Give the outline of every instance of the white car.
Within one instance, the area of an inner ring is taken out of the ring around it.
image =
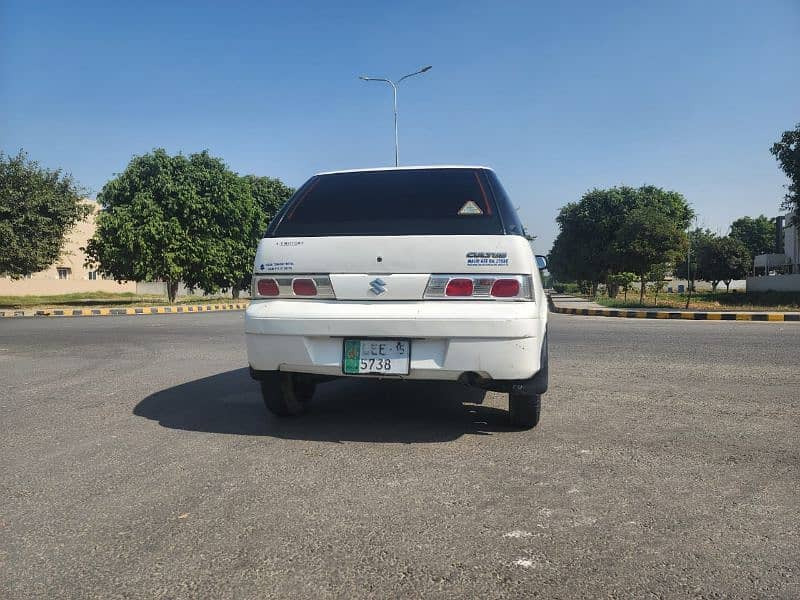
[[[444,166],[373,169],[320,173],[308,180],[276,215],[258,246],[252,283],[252,299],[244,319],[251,377],[260,381],[266,407],[277,415],[294,415],[304,410],[319,382],[341,377],[456,381],[481,388],[508,393],[510,422],[517,427],[534,427],[539,421],[541,398],[548,385],[547,325],[548,309],[538,269],[545,266],[544,258],[534,256],[516,212],[492,169],[484,167]]]

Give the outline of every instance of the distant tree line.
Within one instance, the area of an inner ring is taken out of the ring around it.
[[[746,276],[755,256],[773,251],[775,240],[775,223],[765,216],[739,218],[731,224],[728,236],[719,236],[708,230],[696,229],[686,232],[694,214],[681,194],[652,186],[633,187],[620,186],[607,189],[594,189],[584,194],[580,200],[563,206],[556,220],[560,230],[549,255],[549,268],[556,281],[576,282],[582,291],[594,295],[600,285],[605,285],[611,298],[621,291],[625,294],[635,281],[639,281],[641,302],[648,284],[659,292],[665,278],[672,273],[687,280],[691,290],[697,280],[710,282],[714,291],[721,282],[729,289],[730,282]],[[786,131],[770,150],[789,179],[782,208],[795,211],[796,223],[800,214],[800,123],[792,131]]]
[[[162,148],[133,158],[125,171],[107,183],[97,197],[101,206],[95,234],[86,247],[88,259],[102,272],[118,280],[152,281],[157,280],[166,282],[169,301],[174,301],[179,283],[211,294],[227,288],[235,296],[249,285],[257,245],[270,219],[294,191],[277,179],[250,175],[241,176],[231,171],[221,159],[210,156],[208,152],[171,156]]]
[[[276,178],[236,174],[222,160],[204,152],[172,156],[160,148],[150,153],[133,157],[125,170],[106,183],[97,197],[100,210],[97,216],[95,233],[85,249],[91,266],[116,280],[165,281],[170,302],[174,301],[179,283],[211,294],[227,288],[236,296],[249,286],[257,244],[269,221],[295,191]],[[4,247],[0,249],[0,274],[18,278],[51,266],[61,255],[66,237],[74,226],[93,211],[71,176],[44,169],[21,152],[15,156],[0,155],[0,239],[4,240]]]
[[[744,278],[750,270],[755,256],[774,251],[775,239],[775,222],[763,215],[753,218],[746,216],[733,221],[728,236],[719,236],[707,229],[696,228],[689,233],[689,251],[685,257],[676,263],[674,273],[679,278],[686,279],[691,289],[695,289],[695,284],[697,280],[709,282],[715,292],[719,283],[724,282],[728,291],[731,281]]]
[[[692,214],[680,195],[649,187],[636,189],[622,187],[589,192],[578,203],[565,205],[557,220],[561,229],[551,252],[548,266],[557,281],[576,281],[585,293],[594,295],[599,285],[605,285],[609,295],[614,298],[620,291],[626,295],[633,283],[639,281],[640,302],[648,285],[657,295],[663,288],[665,279],[670,275],[686,280],[693,290],[698,280],[711,283],[713,291],[723,282],[729,291],[731,281],[743,278],[749,272],[755,256],[773,251],[775,236],[775,222],[763,215],[753,218],[746,216],[732,222],[728,236],[719,236],[707,229],[697,228],[688,232],[683,230]],[[636,204],[650,201],[649,211],[643,212]]]
[[[100,205],[96,233],[85,248],[92,266],[117,280],[165,280],[170,301],[174,301],[179,281],[210,294],[228,288],[235,296],[248,285],[257,244],[268,222],[294,191],[278,179],[233,173],[223,161],[205,152],[171,156],[163,148],[133,158],[125,170],[106,183],[97,199]],[[707,230],[686,231],[694,215],[682,194],[653,186],[608,188],[592,190],[562,208],[556,220],[560,230],[550,254],[550,271],[556,280],[575,281],[592,294],[603,283],[611,294],[626,293],[634,281],[640,281],[640,298],[648,282],[659,287],[670,271],[693,282],[699,279],[710,281],[714,287],[745,275],[754,255],[770,251],[774,238],[774,224],[764,216],[735,220],[728,236],[717,236]],[[82,190],[68,173],[43,168],[21,151],[15,156],[0,153],[0,275],[18,278],[47,268],[61,256],[67,234],[93,211]],[[770,149],[789,180],[782,207],[800,214],[800,124],[785,133]]]
[[[793,129],[783,132],[781,139],[772,146],[770,151],[778,162],[780,167],[790,181],[786,186],[787,192],[784,197],[783,208],[794,212],[794,224],[800,224],[800,122]]]
[[[652,186],[633,187],[621,186],[603,190],[597,189],[589,191],[577,202],[570,203],[562,208],[556,220],[560,229],[550,254],[548,264],[556,280],[584,282],[593,296],[600,284],[605,284],[613,297],[623,282],[622,273],[633,273],[641,283],[640,296],[642,300],[647,281],[663,280],[663,275],[685,250],[687,245],[686,230],[694,214],[681,194]]]

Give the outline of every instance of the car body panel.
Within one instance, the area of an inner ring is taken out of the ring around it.
[[[255,273],[291,273],[372,274],[493,273],[527,274],[537,270],[529,242],[523,236],[505,235],[450,235],[422,236],[350,236],[265,238],[259,243],[255,260]]]
[[[281,219],[293,219],[292,200],[277,216],[257,248],[254,269],[256,277],[271,275],[298,278],[308,275],[328,276],[336,299],[278,298],[255,297],[246,312],[245,327],[249,363],[254,373],[279,371],[345,377],[342,369],[344,339],[410,339],[409,374],[379,376],[427,379],[516,382],[531,379],[543,368],[542,361],[547,322],[547,304],[530,242],[517,232],[522,229],[516,216],[509,218],[510,204],[493,173],[480,175],[489,186],[490,200],[498,204],[484,204],[502,216],[500,234],[370,235],[314,235],[314,230],[293,225],[294,235],[281,235]],[[424,297],[431,275],[468,276],[520,276],[530,279],[531,297],[499,298],[471,297],[467,299],[448,297]],[[319,178],[338,174],[321,174],[308,181],[296,194],[298,205]]]

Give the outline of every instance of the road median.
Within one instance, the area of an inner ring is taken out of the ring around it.
[[[548,295],[548,301],[551,312],[570,315],[669,320],[738,321],[778,322],[800,322],[800,312],[755,312],[733,311],[700,311],[657,309],[616,309],[603,307],[581,298]],[[574,306],[563,306],[566,302]]]

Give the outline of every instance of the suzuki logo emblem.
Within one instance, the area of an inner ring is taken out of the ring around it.
[[[380,295],[386,292],[386,284],[381,278],[376,278],[369,283],[370,291],[376,295]]]

